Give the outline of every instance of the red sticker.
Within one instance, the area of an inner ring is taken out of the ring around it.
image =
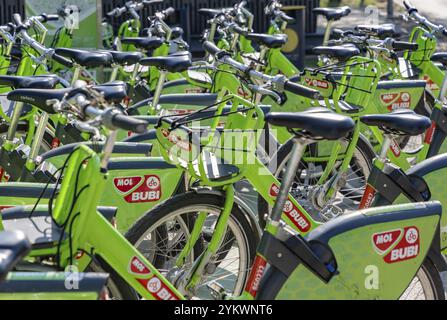
[[[387,264],[395,263],[416,258],[419,255],[420,243],[419,231],[417,227],[413,226],[402,229],[393,230],[385,232],[379,233],[373,235],[373,241],[374,249],[381,255],[385,255],[383,259]]]
[[[359,209],[363,209],[371,207],[372,202],[376,193],[376,191],[372,186],[368,184],[365,189],[365,191],[360,204],[359,207]]]
[[[300,210],[299,208],[294,205],[290,198],[289,199],[284,206],[283,212],[292,222],[300,231],[304,233],[309,231],[311,227],[310,221],[307,218]],[[276,198],[279,192],[279,188],[277,185],[273,184],[270,189],[269,193],[272,197]]]
[[[130,177],[122,177],[114,179],[114,183],[115,187],[120,193],[125,195],[124,200],[129,203],[139,203],[152,202],[157,201],[161,199],[162,191],[160,178],[155,175],[147,175],[143,177],[138,176]]]
[[[314,87],[322,89],[328,89],[329,87],[329,82],[322,80],[315,79],[305,78],[305,83],[307,86]]]
[[[160,200],[161,196],[161,183],[159,177],[155,175],[148,175],[144,177],[144,182],[135,190],[124,198],[126,202],[131,203],[139,203],[152,202]]]
[[[267,261],[264,259],[259,255],[257,255],[253,264],[253,266],[245,289],[252,297],[256,297],[259,287],[259,285],[264,274]]]
[[[440,89],[438,85],[427,75],[424,75],[423,80],[425,80],[427,82],[426,87],[428,90],[435,91]]]
[[[399,157],[401,155],[401,151],[400,147],[397,142],[393,139],[391,140],[390,149],[394,155],[394,156]]]
[[[141,260],[137,257],[133,257],[130,262],[129,267],[130,274],[131,273],[139,276],[143,276],[148,275],[151,273],[150,271]]]
[[[117,189],[122,193],[127,193],[132,190],[138,185],[139,185],[142,180],[142,177],[136,176],[134,177],[127,177],[115,178],[114,180],[114,184]]]
[[[386,105],[390,104],[398,98],[399,94],[397,93],[392,93],[388,94],[382,94],[380,98]]]
[[[390,93],[382,94],[380,97],[382,101],[387,107],[388,110],[391,111],[399,109],[409,109],[411,105],[411,95],[407,92],[403,92],[401,93]]]
[[[425,136],[424,143],[429,144],[431,144],[433,140],[434,135],[436,127],[436,123],[433,121],[431,126],[427,130],[425,134]]]
[[[154,276],[152,278],[148,279],[137,279],[138,283],[139,281],[153,297],[158,300],[180,300],[180,296],[179,298],[166,284],[164,284],[158,277]]]

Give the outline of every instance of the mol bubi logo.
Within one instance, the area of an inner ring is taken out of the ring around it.
[[[403,229],[399,229],[373,234],[372,240],[375,251],[382,256],[385,262],[390,264],[407,260],[413,259],[419,255],[420,243],[419,231],[417,227],[411,226]]]
[[[129,203],[137,203],[154,202],[160,200],[162,195],[161,182],[159,177],[155,175],[145,175],[144,177],[138,176],[114,178],[114,185],[116,189],[120,194],[124,195],[124,200]]]
[[[381,95],[380,98],[382,102],[387,108],[390,112],[391,111],[399,109],[409,109],[411,105],[411,95],[407,92],[403,92],[401,93],[386,93]]]
[[[311,224],[309,220],[298,207],[294,205],[290,198],[289,198],[285,204],[283,210],[283,212],[291,221],[301,232],[307,232],[311,229]],[[276,184],[272,184],[270,188],[269,193],[272,198],[276,198],[279,192],[279,188]]]

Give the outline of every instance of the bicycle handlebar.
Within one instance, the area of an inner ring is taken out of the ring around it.
[[[220,49],[213,43],[209,41],[204,41],[203,47],[208,53],[216,57],[219,62],[230,65],[245,74],[251,78],[258,79],[264,82],[269,82],[273,84],[277,88],[282,88],[286,91],[311,99],[320,99],[321,95],[318,91],[301,85],[296,83],[290,82],[287,78],[280,76],[274,77],[264,74],[253,69],[249,66],[247,66],[232,59],[230,53]]]
[[[414,11],[418,12],[417,8],[413,6],[410,2],[411,1],[405,0],[404,1],[403,3],[408,12],[411,13]]]
[[[40,43],[30,36],[27,32],[28,26],[23,23],[19,14],[14,14],[13,17],[14,21],[19,28],[17,36],[19,37],[26,43],[35,50],[47,58],[49,58],[69,68],[73,67],[73,63],[69,60],[59,55],[55,54],[54,49],[49,49]]]
[[[39,16],[42,18],[41,22],[44,23],[51,21],[58,21],[59,19],[59,15],[57,14],[48,14],[44,13]]]
[[[123,114],[117,110],[112,108],[108,108],[104,110],[101,110],[88,104],[83,107],[83,113],[89,117],[95,118],[99,116],[103,119],[101,119],[104,125],[110,128],[118,128],[124,130],[133,132],[138,134],[143,133],[147,131],[147,122],[133,117],[129,116]]]
[[[115,8],[111,11],[106,14],[108,16],[115,17],[119,17],[123,15],[124,13],[129,12],[135,12],[140,11],[146,7],[153,5],[159,4],[163,3],[164,0],[149,0],[137,3],[135,1],[131,1],[127,2],[126,3],[123,7],[119,7]]]
[[[172,7],[170,7],[166,9],[161,12],[161,13],[164,17],[164,19],[166,19],[170,16],[174,14],[175,14],[175,9]]]
[[[428,19],[420,14],[419,15],[418,9],[411,4],[410,1],[406,0],[404,2],[405,9],[406,8],[409,15],[411,17],[426,28],[434,32],[440,33],[445,36],[447,36],[447,29],[442,25],[437,25],[428,20]]]

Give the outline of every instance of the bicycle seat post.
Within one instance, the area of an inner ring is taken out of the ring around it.
[[[160,97],[162,92],[165,81],[167,77],[168,71],[164,70],[159,70],[159,77],[156,88],[154,92],[153,100],[152,105],[152,107],[155,111],[157,107],[158,106]]]
[[[295,137],[290,159],[287,166],[284,178],[282,180],[279,192],[274,205],[271,215],[270,220],[273,222],[279,222],[283,213],[283,209],[285,205],[288,198],[289,191],[292,186],[301,159],[303,155],[308,144],[310,144],[312,141],[306,138],[299,137]]]
[[[37,127],[30,151],[29,158],[28,162],[31,164],[35,163],[39,154],[41,142],[43,141],[49,117],[48,113],[44,112],[42,112],[40,116],[39,123],[38,127]]]
[[[323,41],[323,46],[327,46],[328,42],[330,38],[332,26],[332,22],[331,20],[327,20],[326,28],[325,31]]]
[[[16,102],[13,108],[13,113],[11,118],[11,122],[9,127],[6,139],[6,141],[11,142],[14,140],[17,128],[20,118],[23,108],[24,103],[22,102]]]
[[[387,155],[391,145],[391,143],[393,139],[392,135],[388,134],[384,134],[384,139],[382,145],[381,151],[379,156],[380,160],[385,161],[387,160]]]

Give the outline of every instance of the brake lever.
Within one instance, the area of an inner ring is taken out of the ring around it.
[[[259,93],[262,95],[265,95],[273,97],[279,105],[285,104],[284,103],[284,97],[283,97],[275,91],[267,89],[265,87],[257,85],[254,85],[250,84],[249,87],[251,91]]]
[[[77,120],[73,120],[72,123],[77,129],[83,132],[89,133],[93,135],[92,139],[95,141],[101,141],[102,139],[102,137],[98,128],[97,128],[91,124]]]

